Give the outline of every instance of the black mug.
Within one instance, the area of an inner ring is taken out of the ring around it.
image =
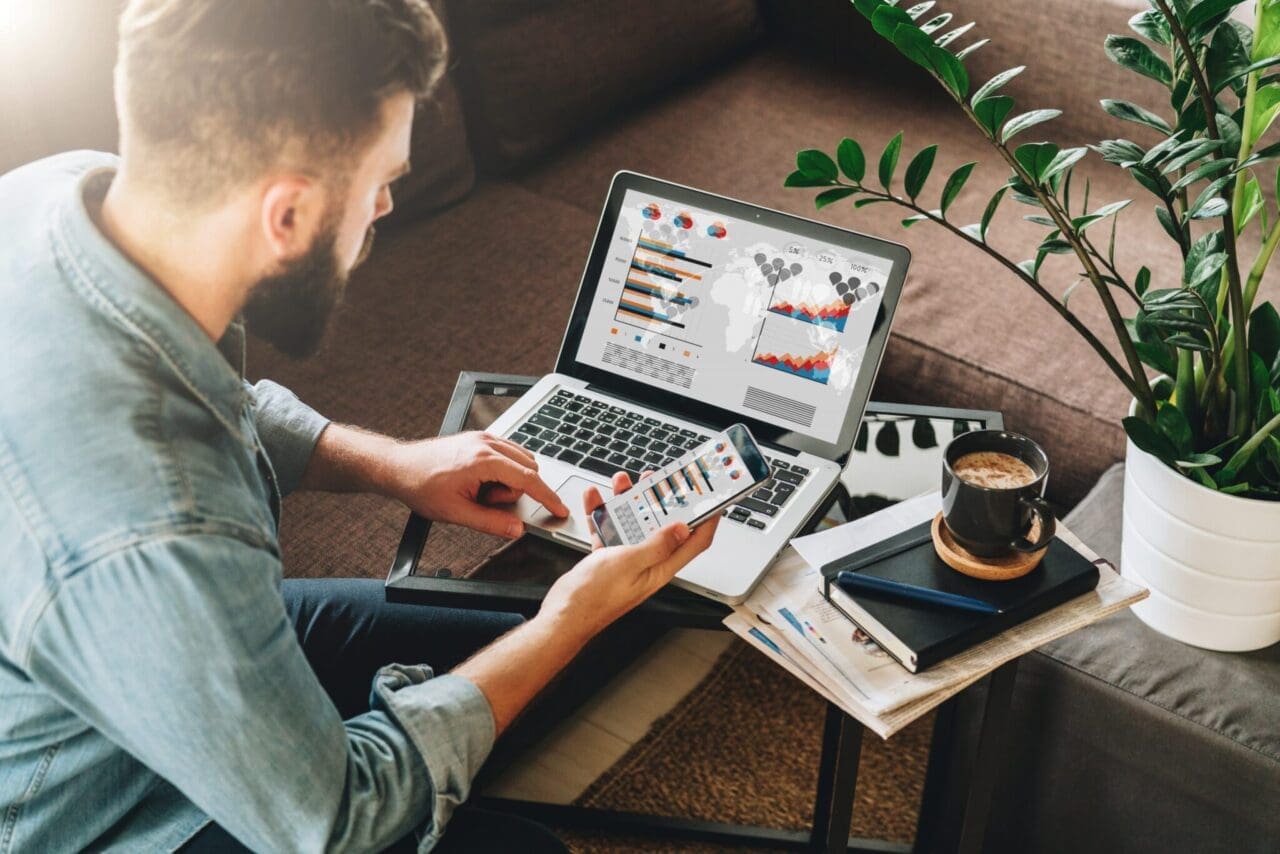
[[[1043,497],[1049,471],[1048,457],[1039,445],[1025,436],[1000,430],[984,430],[962,434],[951,441],[945,450],[942,480],[942,511],[945,524],[959,545],[977,557],[1002,557],[1014,551],[1033,552],[1045,547],[1055,534],[1054,513]],[[987,487],[964,479],[955,473],[953,466],[964,455],[976,452],[993,452],[1008,455],[1026,464],[1036,476],[1031,482],[1010,488]],[[1039,534],[1035,541],[1027,539],[1037,518],[1039,522]]]

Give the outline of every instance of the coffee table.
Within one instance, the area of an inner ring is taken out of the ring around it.
[[[582,557],[579,553],[530,535],[513,542],[448,525],[436,525],[411,513],[386,581],[386,597],[393,601],[535,614],[550,583]],[[480,804],[560,826],[588,826],[624,832],[725,843],[826,851],[907,852],[913,846],[848,836],[863,727],[836,706],[827,706],[812,830],[803,832],[484,797]],[[944,704],[937,713],[914,851],[979,851],[1000,759],[1016,667],[1013,660]],[[942,450],[949,439],[968,430],[1004,427],[1000,413],[872,402],[836,492],[809,520],[806,530],[855,518],[938,486]],[[591,687],[617,672],[667,628],[720,629],[729,608],[673,586],[659,592],[574,661],[574,677],[553,685],[554,702],[537,704],[521,719],[522,728],[537,733],[589,696]],[[439,434],[484,428],[537,381],[538,377],[461,372]],[[519,742],[495,748],[494,761],[525,746]]]

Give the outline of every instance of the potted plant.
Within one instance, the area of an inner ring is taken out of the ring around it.
[[[961,226],[947,216],[976,164],[966,163],[947,176],[936,208],[921,199],[938,147],[931,144],[909,159],[899,193],[892,188],[904,140],[901,132],[886,144],[871,177],[859,142],[845,138],[831,155],[816,149],[800,151],[786,187],[823,188],[814,201],[818,209],[849,198],[857,208],[876,203],[894,203],[912,212],[901,224],[932,222],[994,258],[1080,334],[1134,398],[1130,413],[1122,422],[1128,437],[1122,570],[1153,590],[1134,610],[1149,625],[1180,640],[1210,649],[1251,650],[1280,641],[1280,315],[1270,302],[1256,300],[1259,284],[1280,240],[1280,215],[1269,221],[1276,193],[1259,178],[1257,167],[1280,157],[1280,144],[1258,145],[1280,110],[1280,24],[1280,1],[1258,0],[1254,28],[1230,17],[1242,0],[1155,0],[1128,22],[1135,35],[1109,35],[1104,46],[1109,57],[1123,67],[1163,84],[1170,102],[1156,109],[1119,99],[1100,102],[1105,112],[1141,127],[1150,144],[1118,138],[1064,150],[1050,141],[1026,141],[1027,131],[1059,116],[1057,109],[1014,110],[1014,100],[999,91],[1024,68],[1010,68],[978,86],[970,82],[964,59],[987,41],[956,45],[973,24],[950,28],[953,17],[926,1],[905,9],[885,0],[852,0],[878,34],[935,78],[1010,169],[1010,177],[991,197],[979,222]],[[1132,199],[1089,208],[1088,190],[1072,192],[1072,172],[1091,152],[1129,173],[1141,192],[1155,196],[1155,215],[1183,259],[1181,282],[1154,282],[1150,269],[1118,270],[1114,249],[1118,216]],[[1015,262],[988,243],[988,228],[1006,198],[1033,209],[1025,218],[1048,228],[1031,259]],[[1107,329],[1096,332],[1069,307],[1070,292],[1077,287],[1092,287],[1106,311]],[[1041,272],[1049,254],[1071,256],[1080,266],[1078,278],[1061,296]],[[1255,257],[1245,258],[1238,238],[1250,228],[1259,228],[1262,243]],[[1098,237],[1111,228],[1106,250]]]

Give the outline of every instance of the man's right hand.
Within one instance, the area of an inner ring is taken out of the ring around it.
[[[540,613],[564,621],[566,626],[594,635],[648,598],[671,580],[675,574],[710,545],[719,521],[718,515],[692,532],[684,523],[674,522],[658,530],[641,543],[629,546],[603,547],[597,538],[595,551],[554,583],[544,600]],[[603,501],[598,490],[592,487],[584,492],[584,508],[588,519]],[[628,474],[620,472],[614,476],[613,489],[616,496],[630,488],[631,482]]]

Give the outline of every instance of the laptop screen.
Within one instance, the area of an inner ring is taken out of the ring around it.
[[[802,236],[757,221],[720,215],[636,189],[625,190],[582,331],[575,359],[585,365],[833,444],[839,439],[893,266],[892,259]]]

